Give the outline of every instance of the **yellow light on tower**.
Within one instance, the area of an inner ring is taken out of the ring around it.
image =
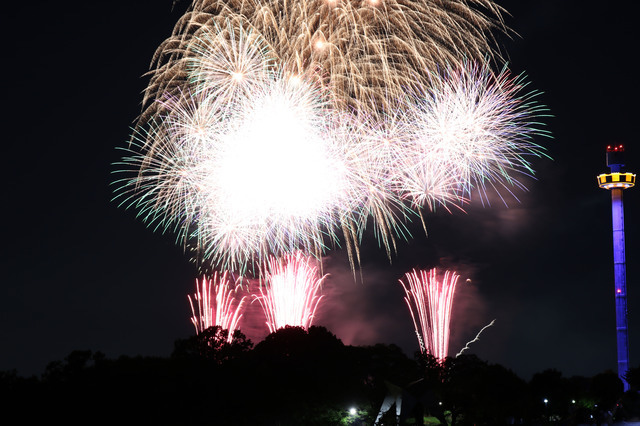
[[[597,176],[598,182],[599,187],[605,189],[621,188],[626,189],[635,186],[636,174],[631,173],[627,173],[615,172],[617,173],[601,174]]]

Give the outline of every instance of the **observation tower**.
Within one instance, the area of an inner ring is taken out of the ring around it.
[[[606,163],[612,173],[600,174],[597,178],[599,187],[611,191],[612,197],[613,258],[614,264],[616,322],[618,375],[623,382],[625,391],[629,390],[629,383],[623,378],[629,368],[628,328],[627,321],[626,265],[625,260],[624,210],[623,205],[623,191],[635,185],[636,175],[622,171],[624,165],[624,145],[607,146],[606,157]]]

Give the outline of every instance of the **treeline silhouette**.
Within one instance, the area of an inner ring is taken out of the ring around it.
[[[557,369],[536,373],[528,383],[503,366],[488,363],[473,355],[462,355],[439,362],[432,357],[418,353],[411,359],[395,345],[347,346],[325,328],[313,326],[307,330],[297,327],[287,327],[272,333],[255,346],[239,331],[229,343],[227,331],[214,326],[191,338],[177,341],[170,357],[126,357],[107,359],[101,352],[73,351],[62,361],[51,362],[40,377],[20,377],[13,371],[0,372],[0,424],[52,424],[186,425],[373,425],[382,405],[391,407],[378,421],[384,425],[406,424],[489,425],[516,424],[610,424],[615,420],[633,421],[640,417],[640,371],[632,368],[627,377],[633,389],[625,393],[621,382],[614,372],[606,371],[593,377],[564,377]],[[399,419],[395,407],[390,402],[402,407]]]

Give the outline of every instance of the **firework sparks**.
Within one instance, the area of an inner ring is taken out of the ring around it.
[[[429,73],[446,63],[457,63],[464,58],[483,60],[494,55],[492,30],[507,31],[502,22],[503,9],[492,0],[417,1],[386,0],[380,1],[305,0],[293,3],[282,0],[195,0],[188,12],[176,23],[172,36],[157,48],[150,74],[152,78],[145,94],[145,103],[183,86],[189,75],[190,56],[200,54],[193,47],[210,28],[230,22],[235,26],[261,35],[270,49],[270,53],[292,74],[303,75],[312,72],[320,83],[334,94],[334,100],[341,106],[349,106],[368,113],[389,112],[387,102],[396,98],[417,84],[424,86],[429,82]]]
[[[338,242],[338,231],[350,228],[355,235],[359,226],[342,224],[362,222],[358,208],[365,199],[372,199],[368,174],[357,172],[358,158],[352,152],[357,145],[344,120],[339,118],[327,107],[322,91],[302,78],[293,78],[274,72],[267,83],[253,88],[251,98],[237,99],[233,108],[223,108],[224,98],[208,96],[206,90],[186,98],[168,97],[163,106],[166,115],[138,138],[131,155],[120,163],[133,172],[138,171],[134,177],[120,181],[122,203],[135,206],[146,221],[164,229],[176,229],[182,245],[194,244],[206,258],[225,269],[244,270],[251,261],[261,262],[269,254],[279,255],[301,249],[307,252],[321,253],[327,242]],[[387,203],[387,199],[377,202],[378,207]],[[152,138],[153,145],[145,144]]]
[[[490,31],[502,27],[501,8],[489,0],[429,2],[310,0],[291,4],[278,0],[263,2],[251,0],[197,0],[175,26],[173,35],[160,45],[154,57],[141,114],[127,156],[118,165],[133,176],[117,180],[117,198],[155,228],[176,233],[178,242],[191,251],[201,266],[243,272],[266,261],[269,255],[279,256],[299,250],[320,257],[330,245],[345,243],[353,267],[359,260],[359,246],[368,222],[372,221],[375,235],[391,257],[398,237],[407,238],[406,221],[422,214],[422,208],[461,206],[474,188],[483,195],[488,188],[524,188],[512,174],[533,174],[527,155],[542,156],[542,148],[530,142],[534,135],[544,134],[531,122],[541,111],[527,94],[521,97],[522,79],[509,77],[506,70],[494,76],[486,58],[493,58]]]
[[[504,188],[511,192],[510,187],[525,188],[517,179],[517,175],[531,176],[533,172],[529,158],[545,156],[543,148],[532,141],[535,135],[548,136],[537,121],[547,110],[534,102],[535,92],[522,93],[527,84],[522,76],[512,77],[506,68],[496,75],[486,64],[466,62],[433,77],[432,86],[417,96],[413,108],[408,108],[412,117],[412,134],[399,159],[401,163],[398,188],[415,204],[432,206],[437,202],[445,206],[448,202],[464,199],[476,188],[484,202],[488,185],[500,193],[499,188]]]
[[[223,27],[216,22],[212,23],[211,27],[205,27],[188,43],[187,50],[191,53],[185,57],[189,84],[195,85],[197,91],[207,92],[209,96],[220,100],[222,105],[233,105],[238,99],[250,97],[254,90],[260,90],[269,79],[270,74],[277,66],[275,61],[265,40],[258,34],[250,30],[246,30],[241,27],[235,28],[231,21],[227,21]]]
[[[455,289],[459,275],[447,270],[441,280],[438,278],[436,267],[428,271],[413,271],[405,275],[407,282],[399,281],[406,293],[405,300],[410,311],[417,335],[423,337],[418,339],[425,351],[440,360],[444,359],[448,355],[449,339],[449,327],[451,316],[451,311]]]
[[[229,331],[227,341],[232,343],[234,331],[238,330],[238,325],[241,318],[244,307],[246,296],[243,296],[239,301],[235,298],[240,287],[239,283],[233,287],[227,273],[223,273],[220,277],[216,273],[211,279],[203,278],[199,284],[196,279],[196,292],[192,297],[188,296],[189,303],[192,311],[192,315],[191,320],[195,328],[197,334],[202,332],[208,328],[218,326]]]
[[[314,259],[297,252],[278,259],[272,257],[264,269],[264,284],[260,288],[260,295],[253,296],[260,304],[267,319],[266,323],[269,331],[273,332],[286,326],[296,326],[308,329],[314,318],[317,307],[322,297],[320,293],[322,283],[326,276],[320,276],[317,267],[313,265]]]

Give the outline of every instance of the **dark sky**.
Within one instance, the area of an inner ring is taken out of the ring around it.
[[[363,281],[353,282],[342,251],[334,251],[326,261],[327,282],[315,325],[325,325],[347,344],[397,343],[411,356],[418,346],[398,278],[412,267],[450,267],[472,282],[460,284],[452,322],[451,353],[455,353],[493,318],[497,321],[468,350],[483,359],[512,369],[523,378],[552,367],[567,375],[590,375],[616,368],[610,194],[596,186],[595,175],[605,171],[604,150],[608,143],[626,143],[628,171],[640,171],[637,129],[640,92],[637,82],[637,5],[630,11],[616,3],[570,0],[520,1],[500,1],[511,13],[506,22],[519,35],[501,44],[515,73],[524,72],[554,116],[546,121],[554,139],[539,139],[553,159],[535,161],[536,177],[509,207],[471,205],[465,213],[438,212],[427,216],[428,237],[418,231],[410,242],[401,244],[391,267],[374,243],[363,248]],[[170,236],[155,234],[129,212],[111,203],[111,164],[120,158],[116,148],[125,144],[140,107],[145,72],[156,46],[169,34],[183,7],[172,11],[172,0],[139,0],[132,2],[24,2],[2,13],[2,26],[6,31],[3,53],[3,204],[4,216],[0,294],[0,371],[15,369],[22,375],[40,374],[48,362],[62,359],[75,349],[103,351],[109,358],[124,355],[169,355],[175,340],[193,335],[187,295],[193,293],[197,271]],[[625,191],[627,267],[631,365],[640,366],[640,231],[636,220],[640,214],[640,188]],[[256,344],[265,335],[247,325],[247,332]]]

